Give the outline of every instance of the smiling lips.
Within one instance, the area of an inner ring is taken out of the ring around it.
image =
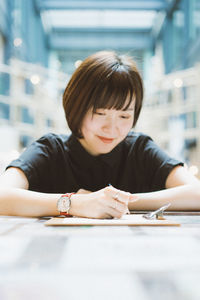
[[[108,144],[112,143],[114,139],[107,138],[99,136],[97,137],[104,143]]]

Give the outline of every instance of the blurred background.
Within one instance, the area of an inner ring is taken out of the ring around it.
[[[86,0],[0,0],[0,174],[9,161],[14,158],[35,139],[48,132],[63,133],[69,133],[62,109],[62,95],[65,87],[72,73],[84,58],[93,53],[100,50],[115,50],[121,54],[125,53],[130,55],[135,59],[143,77],[145,85],[145,94],[144,107],[135,130],[148,134],[164,149],[171,155],[185,162],[193,174],[199,176],[200,160],[200,106],[199,102],[200,94],[200,0],[125,0]]]

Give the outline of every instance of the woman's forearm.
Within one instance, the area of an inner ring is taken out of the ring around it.
[[[10,215],[30,217],[51,216],[55,216],[59,214],[56,208],[57,201],[61,194],[53,194],[41,193],[23,189],[13,188],[4,188],[0,187],[0,215]]]
[[[134,195],[138,195],[138,201],[129,204],[129,210],[154,210],[168,203],[172,203],[168,210],[181,210],[200,211],[200,183],[195,185],[184,185],[159,191],[147,193],[139,193]]]
[[[10,215],[30,217],[53,216],[59,215],[56,205],[61,194],[54,194],[42,193],[16,188],[4,188],[0,187],[0,215]],[[154,210],[168,203],[172,203],[168,210],[189,210],[200,211],[200,184],[195,185],[184,185],[159,191],[148,193],[139,193],[134,195],[138,195],[138,201],[129,203],[129,210]],[[78,198],[72,201],[72,208],[71,206],[72,215],[80,215],[79,209],[80,210],[84,195],[74,195],[74,198]]]
[[[53,194],[41,193],[19,188],[11,187],[4,188],[0,187],[0,215],[21,216],[30,217],[53,216],[59,215],[59,212],[57,210],[57,202],[61,195],[62,194]],[[86,217],[93,218],[107,218],[114,217],[118,218],[122,216],[127,209],[127,203],[130,198],[130,194],[116,189],[113,187],[108,187],[92,193],[86,193],[81,190],[77,193],[71,196],[71,204],[69,212],[72,216]],[[114,199],[113,196],[117,193],[120,200]]]

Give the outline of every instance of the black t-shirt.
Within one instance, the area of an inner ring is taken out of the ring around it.
[[[110,184],[119,189],[133,193],[148,192],[164,189],[167,176],[174,167],[178,165],[184,165],[181,162],[171,158],[155,144],[149,136],[140,133],[130,132],[126,138],[109,153],[97,156],[93,156],[88,153],[73,134],[69,136],[52,134],[47,134],[31,144],[21,155],[18,159],[11,162],[8,167],[18,167],[24,172],[29,182],[29,189],[35,191],[51,193],[56,193],[77,192],[80,188],[92,191],[96,191]]]

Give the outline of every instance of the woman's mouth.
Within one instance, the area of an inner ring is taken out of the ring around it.
[[[102,137],[100,136],[97,137],[104,143],[108,144],[112,143],[114,139]]]

